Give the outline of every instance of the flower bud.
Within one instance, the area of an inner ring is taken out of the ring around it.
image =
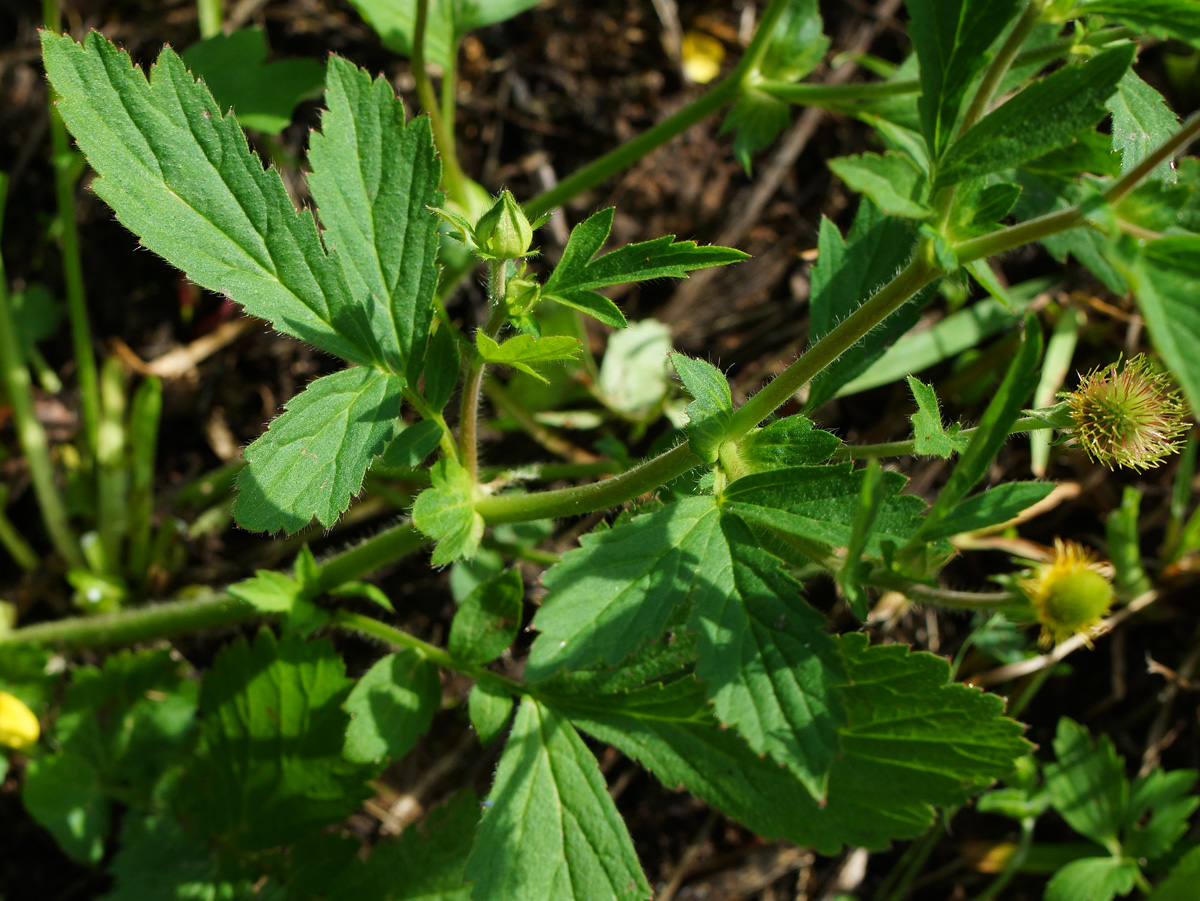
[[[1096,627],[1111,608],[1115,596],[1112,585],[1091,552],[1074,543],[1056,539],[1054,553],[1050,561],[1037,567],[1030,578],[1021,581],[1017,585],[1035,608],[1037,619],[1042,627],[1040,642],[1043,646],[1059,643],[1076,634],[1082,634],[1089,643]]]
[[[528,253],[533,234],[533,228],[520,205],[510,191],[504,190],[491,209],[479,219],[474,229],[476,242],[482,255],[494,259],[503,260],[520,258]]]
[[[34,746],[40,737],[40,725],[37,717],[22,701],[10,694],[0,691],[0,746],[5,746],[18,751],[24,751]]]
[[[1119,466],[1140,471],[1154,467],[1179,449],[1181,436],[1188,430],[1187,409],[1166,375],[1153,369],[1144,355],[1139,354],[1122,367],[1120,361],[1094,370],[1083,377],[1075,391],[1065,396],[1074,425],[1070,431],[1090,458],[1112,468]]]

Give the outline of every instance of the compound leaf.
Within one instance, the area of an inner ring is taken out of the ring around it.
[[[670,359],[685,388],[695,399],[686,408],[689,419],[687,430],[690,448],[695,455],[712,464],[717,459],[718,451],[725,438],[733,411],[731,394],[727,380],[721,371],[705,361],[690,358],[682,354],[672,352]]]
[[[449,459],[441,459],[431,469],[432,487],[422,492],[417,498],[413,508],[413,522],[421,532],[438,542],[431,559],[435,566],[474,556],[484,529],[483,519],[474,509],[475,492],[469,474],[459,463]]]
[[[952,140],[963,102],[974,78],[989,61],[988,49],[1016,14],[1020,5],[1018,0],[907,0],[906,5],[910,17],[909,34],[920,63],[921,96],[918,102],[921,124],[932,159],[937,160]]]
[[[573,229],[561,259],[542,289],[542,297],[573,307],[615,327],[624,327],[627,321],[612,301],[597,292],[598,288],[665,277],[684,278],[689,271],[737,262],[749,256],[735,249],[715,246],[699,246],[691,241],[676,241],[673,235],[625,246],[602,256],[596,256],[611,231],[614,211],[611,207],[594,214]]]
[[[330,57],[321,132],[311,135],[309,157],[313,169],[307,181],[317,202],[326,244],[339,259],[354,298],[369,311],[373,333],[379,338],[387,365],[415,384],[422,370],[439,272],[435,259],[438,245],[437,218],[427,207],[439,207],[441,166],[435,152],[428,116],[416,117],[406,124],[404,107],[385,77],[374,79],[346,59]]]
[[[190,821],[206,834],[247,852],[285,844],[347,817],[372,792],[366,782],[369,771],[342,758],[342,744],[349,719],[342,707],[353,684],[345,675],[344,661],[328,641],[278,640],[267,630],[260,631],[251,645],[242,638],[222,648],[205,678],[200,692],[201,743],[183,778],[179,797],[186,799]]]
[[[373,458],[385,450],[401,408],[403,379],[391,373],[368,367],[354,367],[317,379],[286,405],[286,412],[273,421],[268,430],[242,453],[249,466],[239,477],[235,516],[240,526],[253,531],[298,531],[315,517],[323,526],[331,526],[362,487],[364,475]]]
[[[355,363],[381,363],[383,358],[365,307],[356,303],[339,263],[324,252],[311,212],[295,210],[277,171],[263,168],[233,116],[223,114],[205,87],[194,80],[172,49],[164,49],[147,80],[126,54],[92,31],[81,45],[45,30],[41,35],[45,68],[59,96],[58,110],[99,177],[92,182],[96,192],[146,247],[164,257],[200,286],[231,297],[253,315],[269,319],[277,329]]]
[[[386,757],[397,760],[405,756],[428,729],[440,705],[442,691],[436,667],[413,649],[404,649],[377,661],[355,685],[343,707],[352,717],[345,735],[344,754],[349,761],[371,764]]]
[[[478,901],[590,901],[601,897],[629,901],[651,898],[652,892],[642,872],[628,832],[611,799],[595,759],[570,723],[554,710],[527,696],[522,702],[501,759],[465,873],[475,884],[473,896]]]
[[[1080,132],[1098,123],[1107,113],[1106,103],[1133,60],[1135,47],[1127,44],[1099,54],[1081,65],[1068,65],[1030,86],[986,116],[950,147],[937,170],[936,185],[939,189],[963,180],[1009,169],[1070,144]]]

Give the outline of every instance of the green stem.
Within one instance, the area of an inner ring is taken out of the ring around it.
[[[4,546],[14,561],[26,572],[31,572],[37,568],[40,562],[38,556],[6,514],[6,507],[9,490],[7,485],[0,483],[0,545]]]
[[[433,410],[426,402],[419,392],[410,386],[406,386],[402,389],[404,396],[423,419],[435,422],[442,430],[439,446],[444,456],[458,461],[458,449],[453,439],[449,428],[441,412]],[[440,327],[451,327],[444,325]]]
[[[417,0],[411,61],[416,90],[421,107],[430,117],[433,136],[443,163],[443,184],[450,198],[463,205],[467,202],[466,178],[458,161],[452,119],[448,121],[442,116],[441,105],[428,74],[425,62],[425,41],[427,30],[429,0]],[[453,84],[443,83],[443,91],[453,90]],[[448,72],[453,79],[453,68]]]
[[[114,576],[120,572],[121,550],[127,530],[128,470],[126,454],[125,412],[126,408],[125,373],[121,362],[113,355],[105,360],[101,370],[101,416],[96,453],[96,475],[97,530],[103,557],[103,571]]]
[[[861,101],[918,94],[922,91],[918,79],[902,79],[904,80],[842,84],[794,83],[771,80],[764,80],[755,84],[755,89],[780,100],[799,105],[820,106],[841,106]]]
[[[71,151],[65,126],[54,105],[55,94],[51,91],[50,127],[57,213],[63,273],[75,362],[78,374],[82,415],[86,439],[86,458],[90,461],[96,452],[100,414],[98,373],[87,314],[78,233],[75,217],[75,190],[78,171],[74,164],[75,154]],[[62,28],[56,0],[43,0],[43,19],[46,29],[58,33]]]
[[[390,527],[350,548],[321,562],[319,568],[318,585],[321,591],[328,591],[345,583],[363,578],[385,565],[395,562],[427,544],[429,540],[409,522],[403,522]]]
[[[47,532],[56,550],[71,567],[82,567],[86,565],[78,542],[70,527],[65,502],[55,483],[50,458],[47,436],[34,411],[30,373],[25,363],[12,306],[9,301],[7,277],[2,256],[0,256],[0,381],[8,398],[19,443],[24,454],[36,497]],[[3,218],[8,183],[7,176],[0,172],[0,223]]]
[[[754,35],[737,67],[721,82],[676,113],[632,139],[589,163],[553,187],[524,204],[525,211],[532,218],[563,205],[572,198],[632,165],[644,156],[736,99],[743,93],[766,52],[774,27],[790,0],[771,0],[758,24]]]
[[[413,649],[437,666],[466,675],[480,682],[488,682],[513,695],[526,694],[526,689],[523,684],[477,665],[460,660],[441,648],[417,638],[406,632],[369,617],[343,610],[335,612],[332,621],[333,626],[380,640],[397,647]]]
[[[914,439],[864,445],[842,445],[833,453],[832,458],[838,460],[858,460],[890,457],[916,453]],[[1039,430],[1068,428],[1071,424],[1069,419],[1046,419],[1051,414],[1058,414],[1061,409],[1057,406],[1038,411],[1044,415],[1023,417],[1015,422],[1009,431],[1010,436]],[[967,437],[978,431],[974,427],[962,430],[957,434],[962,437]]]
[[[478,409],[485,364],[481,356],[476,351],[469,362],[462,395],[460,418],[459,456],[473,483],[478,481]],[[481,331],[486,336],[494,339],[507,320],[507,309],[505,303],[505,288],[508,262],[504,260],[491,260],[488,264],[489,279],[488,284],[489,317]]]
[[[206,39],[220,34],[222,30],[224,19],[223,0],[197,0],[199,27],[201,38]]]
[[[976,124],[985,114],[1001,83],[1013,64],[1022,46],[1039,23],[1044,10],[1045,0],[1030,0],[1022,15],[1007,37],[989,66],[964,116],[958,134],[959,138]]]

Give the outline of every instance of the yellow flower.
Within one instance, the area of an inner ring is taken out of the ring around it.
[[[1059,643],[1076,634],[1081,634],[1089,646],[1099,624],[1112,606],[1114,595],[1112,585],[1092,552],[1073,542],[1056,539],[1052,560],[1035,568],[1031,577],[1018,582],[1018,586],[1035,608],[1037,619],[1042,626],[1039,642],[1044,646]]]
[[[0,691],[0,745],[19,751],[27,750],[36,744],[40,735],[40,725],[37,717],[22,701],[8,693]]]

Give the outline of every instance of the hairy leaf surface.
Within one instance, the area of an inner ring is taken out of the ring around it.
[[[670,359],[685,388],[695,400],[686,407],[689,419],[687,430],[690,448],[698,457],[710,463],[715,461],[733,413],[732,398],[727,380],[721,371],[705,361],[690,358],[682,354],[672,352]]]
[[[1108,98],[1107,106],[1112,114],[1112,137],[1113,149],[1121,154],[1121,170],[1123,174],[1132,169],[1154,149],[1178,129],[1179,117],[1168,107],[1162,95],[1129,70],[1121,78],[1114,93]],[[1177,178],[1171,161],[1163,161],[1154,171],[1153,175],[1168,184],[1174,184]]]

